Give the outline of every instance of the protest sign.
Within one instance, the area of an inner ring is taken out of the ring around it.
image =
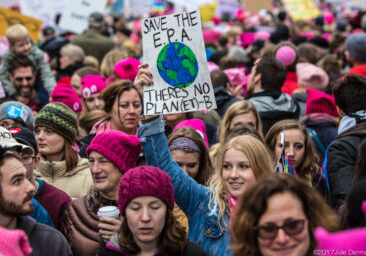
[[[60,11],[60,9],[57,9],[55,5],[56,1],[40,0],[20,0],[20,9],[22,14],[32,17],[36,17],[42,20],[42,21],[44,25],[55,26],[55,18],[57,11]]]
[[[245,0],[244,2],[245,6],[245,10],[254,13],[256,13],[262,9],[271,10],[273,4],[272,2],[274,1],[270,0]]]
[[[79,34],[88,28],[88,18],[91,13],[95,12],[99,12],[103,13],[105,9],[107,0],[100,0],[96,1],[90,0],[69,0],[66,2],[66,6],[62,14],[60,23],[60,27],[65,30],[71,31]]]
[[[148,63],[153,76],[153,86],[148,86],[144,87],[144,114],[150,115],[155,114],[176,113],[200,110],[207,110],[216,108],[216,104],[208,67],[206,60],[206,55],[202,33],[201,24],[200,12],[197,10],[193,11],[145,19],[142,22],[142,34],[143,58],[144,62]]]
[[[19,6],[19,0],[0,0],[0,7],[6,8],[10,8],[15,6]]]
[[[14,11],[2,8],[0,8],[0,35],[5,37],[5,33],[8,27],[15,24],[21,24],[23,25],[28,29],[30,36],[34,42],[38,42],[38,36],[41,30],[42,21],[37,19],[26,16]]]
[[[302,20],[308,20],[313,19],[320,15],[320,11],[315,4],[313,0],[283,0],[283,2],[292,19],[295,21]]]
[[[199,8],[201,15],[202,22],[207,22],[211,21],[214,16],[215,16],[215,12],[217,5],[216,1],[215,3],[203,5],[199,7]]]

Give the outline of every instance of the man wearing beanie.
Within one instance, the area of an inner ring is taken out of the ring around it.
[[[366,35],[365,33],[361,33],[359,34],[355,34],[348,37],[345,43],[345,49],[346,49],[345,53],[347,60],[352,67],[348,73],[349,74],[354,74],[364,76],[366,77]]]
[[[87,149],[87,155],[89,159],[90,170],[93,178],[94,188],[89,194],[73,201],[66,211],[62,225],[62,231],[68,240],[74,255],[96,255],[103,243],[103,239],[108,240],[112,234],[116,233],[121,224],[120,220],[106,217],[100,218],[96,214],[101,207],[108,206],[117,206],[117,190],[120,179],[126,171],[136,166],[136,161],[140,154],[142,149],[139,139],[135,136],[128,135],[120,131],[112,130],[100,134],[95,137]]]
[[[249,78],[247,89],[248,97],[247,99],[253,103],[260,114],[263,126],[263,132],[265,135],[273,124],[281,120],[288,119],[298,119],[299,113],[299,109],[293,100],[290,95],[282,93],[281,89],[286,79],[286,69],[275,57],[267,56],[261,58],[259,62],[253,67],[250,79]]]

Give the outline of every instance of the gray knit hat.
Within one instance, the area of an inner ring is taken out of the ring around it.
[[[16,121],[30,129],[33,130],[35,119],[32,112],[32,109],[22,103],[21,103],[17,101],[9,101],[2,103],[0,106],[0,120],[7,119],[12,119]]]
[[[363,63],[366,63],[366,35],[365,33],[361,33],[359,34],[354,34],[348,37],[346,41],[345,46],[346,50],[348,51],[350,55],[355,61]]]

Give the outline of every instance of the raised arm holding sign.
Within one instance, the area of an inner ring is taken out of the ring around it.
[[[149,69],[152,75],[153,86],[144,87],[144,114],[149,115],[172,113],[189,112],[199,110],[207,110],[216,108],[216,104],[207,64],[204,43],[202,34],[200,12],[196,11],[182,13],[145,19],[142,22],[142,43],[144,56],[143,57],[144,62],[149,64]]]

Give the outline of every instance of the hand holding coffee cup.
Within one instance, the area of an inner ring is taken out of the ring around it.
[[[120,214],[118,208],[114,206],[108,206],[100,208],[97,214],[99,218],[99,225],[98,223],[99,232],[103,239],[107,241],[111,238],[111,236],[117,233],[122,223],[120,219]]]

